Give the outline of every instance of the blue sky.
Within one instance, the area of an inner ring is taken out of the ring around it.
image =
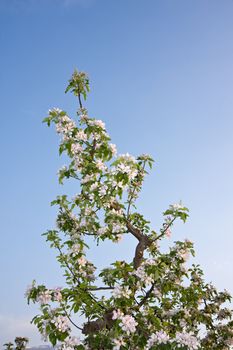
[[[28,324],[37,311],[36,307],[27,306],[23,296],[27,285],[35,278],[51,287],[63,284],[61,273],[54,259],[55,253],[49,249],[41,235],[46,229],[53,227],[56,211],[48,204],[58,194],[67,192],[75,194],[77,190],[74,182],[62,188],[58,184],[55,173],[65,162],[57,156],[58,137],[40,122],[50,108],[56,106],[64,109],[73,114],[78,105],[72,96],[64,94],[66,83],[75,67],[88,72],[91,80],[91,91],[87,103],[90,115],[105,120],[108,130],[121,153],[129,152],[135,154],[150,153],[156,161],[154,169],[145,185],[139,207],[157,229],[161,223],[162,213],[169,204],[182,200],[190,209],[190,219],[186,225],[177,224],[173,231],[173,240],[188,238],[194,241],[197,252],[195,262],[200,263],[204,269],[207,281],[212,281],[221,289],[225,288],[233,293],[232,263],[233,225],[232,219],[233,209],[233,161],[233,97],[233,1],[229,0],[64,0],[0,0],[0,45],[1,133],[0,144],[2,156],[1,179],[1,233],[0,344],[13,339],[17,336],[29,336],[31,345],[41,344],[40,337],[34,327]],[[107,266],[115,257],[130,259],[136,242],[126,238],[118,247],[106,244],[90,253],[100,266]]]

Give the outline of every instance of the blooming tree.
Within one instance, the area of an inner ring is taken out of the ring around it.
[[[15,350],[25,350],[27,345],[29,341],[30,340],[26,337],[16,337],[15,339],[15,343],[16,345]]]
[[[5,343],[3,346],[5,347],[5,350],[13,350],[14,348],[14,344],[10,342],[7,342],[9,343]]]
[[[25,350],[27,345],[29,341],[30,340],[26,337],[16,337],[15,340],[15,350]],[[5,350],[13,350],[14,348],[14,344],[10,342],[6,343],[2,346],[5,346]]]
[[[59,171],[59,182],[71,178],[78,180],[80,191],[72,198],[62,194],[51,203],[58,206],[57,227],[44,233],[51,246],[57,250],[57,259],[64,271],[67,287],[51,289],[33,282],[26,292],[28,302],[40,303],[40,313],[32,321],[38,328],[44,339],[64,350],[99,349],[130,350],[180,349],[184,350],[213,349],[220,350],[230,349],[233,342],[233,330],[232,311],[225,305],[231,301],[231,297],[227,291],[220,292],[211,284],[206,283],[203,278],[203,272],[198,265],[186,266],[186,262],[190,255],[194,255],[193,243],[188,240],[175,242],[165,254],[159,247],[160,241],[171,234],[171,227],[178,218],[185,222],[188,216],[188,209],[180,203],[172,205],[164,212],[164,223],[159,230],[152,229],[148,220],[138,212],[135,204],[141,190],[147,171],[152,167],[153,159],[148,155],[143,154],[135,158],[127,153],[118,155],[116,146],[111,143],[103,121],[89,117],[83,103],[89,90],[89,80],[86,73],[75,71],[70,79],[66,92],[70,91],[78,98],[79,108],[75,122],[66,112],[57,108],[51,109],[44,120],[48,125],[55,124],[56,130],[61,137],[59,152],[68,154],[70,163]],[[87,260],[86,253],[88,249],[87,238],[91,235],[98,245],[106,239],[116,243],[125,235],[132,235],[135,239],[135,251],[133,261],[115,261],[98,274],[94,262]]]

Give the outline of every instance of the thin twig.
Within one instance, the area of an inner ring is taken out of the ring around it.
[[[80,108],[80,109],[84,108],[82,106],[81,98],[81,95],[79,94],[78,93],[78,97]]]
[[[136,187],[137,187],[135,184],[133,191],[131,195],[128,204],[129,202],[127,210],[127,220],[129,217],[130,213],[130,209],[133,199],[134,193],[135,195]],[[146,162],[145,160],[143,164],[142,170],[139,171],[141,172],[143,171],[144,173]]]
[[[78,329],[82,331],[84,329],[80,327],[75,324],[69,315],[64,307],[63,308],[63,309],[66,315],[69,320],[73,325],[74,326]]]
[[[90,291],[88,290],[92,291],[107,290],[112,290],[115,288],[111,287],[89,287],[91,288],[86,288],[87,291]]]

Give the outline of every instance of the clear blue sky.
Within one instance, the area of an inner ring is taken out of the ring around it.
[[[87,103],[90,115],[104,120],[111,135],[121,153],[129,152],[134,154],[149,153],[157,160],[154,171],[147,179],[140,207],[157,229],[161,223],[161,213],[169,204],[182,200],[190,209],[191,217],[186,225],[177,225],[173,233],[173,240],[187,238],[194,240],[197,253],[196,262],[201,263],[208,281],[212,281],[221,289],[225,288],[233,293],[232,253],[233,239],[233,161],[233,0],[17,0],[0,0],[0,23],[1,155],[1,233],[0,344],[19,336],[29,336],[31,345],[41,344],[36,328],[28,324],[36,312],[36,307],[28,307],[23,296],[26,287],[33,278],[52,287],[62,284],[61,273],[50,250],[40,235],[47,229],[54,227],[55,211],[48,204],[58,193],[76,193],[75,183],[63,188],[59,187],[56,177],[57,169],[63,165],[64,160],[58,158],[58,137],[40,122],[50,108],[56,106],[73,113],[76,108],[76,101],[72,96],[64,95],[65,85],[75,67],[90,73],[92,90]],[[105,245],[91,253],[100,266],[106,266],[115,256],[130,258],[136,242],[126,239],[118,246]]]

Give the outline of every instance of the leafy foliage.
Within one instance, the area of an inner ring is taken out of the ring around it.
[[[184,222],[188,219],[188,209],[180,203],[171,205],[164,213],[164,223],[158,231],[152,228],[149,220],[137,211],[136,202],[148,171],[152,168],[153,160],[149,155],[141,155],[136,158],[128,154],[117,155],[117,150],[106,131],[103,121],[89,117],[86,109],[82,105],[82,98],[86,99],[89,88],[89,80],[86,73],[75,71],[66,90],[78,97],[80,108],[77,113],[78,117],[76,122],[69,117],[65,111],[56,108],[52,109],[44,120],[48,125],[55,124],[57,132],[61,135],[60,154],[66,153],[70,159],[70,163],[59,171],[59,182],[72,178],[77,180],[81,191],[72,198],[62,194],[50,203],[58,207],[57,228],[43,233],[51,247],[57,250],[57,259],[64,272],[67,284],[65,288],[51,289],[34,281],[27,292],[28,302],[39,302],[41,312],[32,321],[38,328],[45,340],[49,340],[54,347],[58,343],[61,349],[104,349],[123,350],[127,349],[164,350],[178,349],[183,350],[211,349],[221,350],[230,349],[233,343],[232,312],[224,303],[232,301],[228,291],[218,292],[213,285],[204,282],[202,269],[197,265],[186,268],[186,262],[190,255],[194,255],[193,243],[188,240],[175,242],[165,254],[160,251],[159,242],[171,234],[171,229],[177,218]],[[109,240],[116,244],[125,235],[133,235],[137,243],[133,261],[116,261],[97,274],[95,264],[86,258],[87,245],[86,238],[92,236],[98,246],[102,241]],[[79,321],[81,316],[85,318],[83,326]],[[72,335],[72,328],[77,330],[77,335]],[[76,336],[82,333],[81,339]]]

